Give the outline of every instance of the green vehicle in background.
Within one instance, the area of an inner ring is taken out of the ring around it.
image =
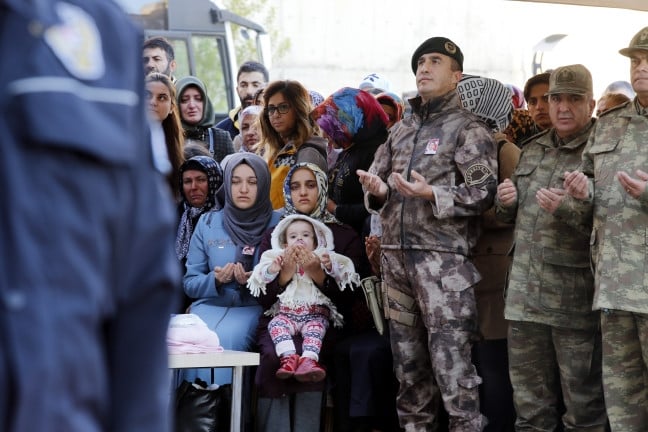
[[[236,75],[240,63],[249,60],[259,61],[270,68],[269,38],[265,29],[257,23],[219,7],[211,0],[167,0],[161,1],[139,0],[116,0],[122,7],[144,30],[146,37],[162,36],[169,40],[174,47],[177,66],[174,75],[178,78],[189,75],[197,76],[205,83],[216,114],[216,121],[226,118],[228,112],[240,103],[235,87]]]

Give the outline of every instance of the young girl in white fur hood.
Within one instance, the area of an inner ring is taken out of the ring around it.
[[[253,295],[258,296],[266,291],[266,284],[271,282],[276,278],[287,263],[285,257],[288,247],[292,250],[292,263],[295,267],[293,275],[284,292],[278,296],[278,301],[265,313],[274,317],[267,326],[281,363],[275,375],[281,379],[294,378],[301,382],[318,382],[325,378],[326,372],[318,362],[321,345],[330,321],[338,328],[344,323],[342,317],[331,300],[321,292],[313,281],[304,271],[302,265],[315,257],[319,258],[323,270],[335,279],[341,291],[348,286],[359,285],[360,280],[350,259],[333,251],[334,246],[332,232],[326,225],[305,215],[294,214],[286,217],[274,228],[271,239],[272,248],[263,253],[248,282],[248,287]],[[292,336],[299,332],[303,335],[302,356],[297,355]]]

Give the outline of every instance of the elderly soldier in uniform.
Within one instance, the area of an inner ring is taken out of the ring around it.
[[[601,378],[601,344],[598,326],[598,312],[592,312],[593,280],[589,263],[589,241],[592,219],[583,213],[578,218],[565,216],[570,214],[561,204],[565,195],[563,188],[564,173],[579,166],[582,153],[595,121],[592,117],[594,104],[591,73],[582,64],[558,67],[550,76],[549,95],[549,113],[553,127],[529,141],[523,151],[514,175],[498,186],[496,215],[504,222],[516,221],[515,251],[506,298],[505,317],[510,320],[508,337],[509,367],[517,414],[516,431],[555,431],[561,421],[561,388],[566,410],[562,418],[565,430],[603,431],[606,420]]]
[[[636,95],[634,101],[625,103],[601,115],[583,154],[582,171],[569,172],[565,178],[565,188],[584,208],[593,212],[592,255],[595,266],[595,283],[594,310],[601,310],[601,328],[603,343],[603,384],[608,417],[613,431],[634,432],[645,431],[648,426],[648,325],[648,266],[648,250],[646,246],[646,232],[648,225],[648,193],[646,186],[648,179],[648,38],[648,26],[634,36],[628,47],[620,50],[621,54],[630,57],[631,82]]]
[[[477,239],[481,213],[492,204],[496,188],[496,145],[487,127],[476,116],[460,107],[456,86],[462,76],[463,54],[453,42],[443,37],[433,37],[424,42],[415,50],[411,61],[419,96],[410,100],[414,114],[393,127],[389,139],[378,151],[369,172],[357,171],[366,190],[367,208],[380,211],[382,226],[383,278],[388,295],[391,341],[396,375],[400,383],[397,405],[401,425],[408,431],[434,431],[439,391],[449,414],[451,431],[481,431],[485,423],[479,409],[478,385],[482,382],[472,363],[470,354],[477,327],[474,288],[480,277],[468,256]]]

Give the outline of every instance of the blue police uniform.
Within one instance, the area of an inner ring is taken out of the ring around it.
[[[155,170],[146,121],[141,62],[141,35],[115,3],[105,0],[0,0],[0,121],[0,263],[0,430],[14,432],[53,431],[168,431],[167,408],[169,390],[165,336],[168,319],[178,297],[179,271],[173,251],[173,207],[161,173]]]

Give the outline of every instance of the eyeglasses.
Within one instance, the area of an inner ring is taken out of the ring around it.
[[[280,114],[286,114],[289,110],[291,108],[290,104],[286,103],[282,103],[276,106],[272,105],[270,105],[266,107],[268,117],[269,116],[271,116],[277,112]]]

